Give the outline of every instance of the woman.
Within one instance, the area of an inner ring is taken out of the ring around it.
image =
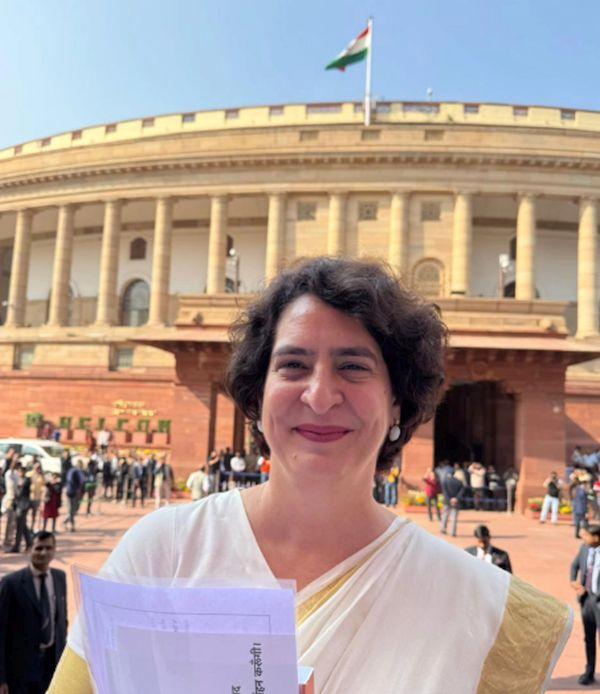
[[[490,692],[513,691],[517,681],[521,692],[540,692],[570,630],[570,611],[565,605],[455,548],[376,503],[371,493],[374,468],[387,469],[419,425],[433,416],[443,382],[445,330],[436,310],[405,290],[379,264],[318,257],[293,266],[273,281],[233,329],[234,350],[227,379],[229,393],[251,423],[253,436],[272,465],[268,483],[208,497],[199,503],[173,507],[147,516],[129,531],[108,560],[107,568],[116,575],[216,581],[235,575],[251,584],[276,585],[276,578],[296,579],[299,663],[313,666],[319,694]],[[80,629],[74,629],[51,691],[72,694],[89,691]]]
[[[61,481],[61,476],[57,473],[52,473],[51,482],[47,482],[46,485],[42,515],[43,523],[42,528],[45,532],[48,520],[52,520],[52,532],[56,532],[56,520],[59,514],[59,509],[61,505],[62,486]]]
[[[438,496],[441,490],[438,478],[433,468],[428,468],[422,480],[425,486],[425,495],[429,521],[433,521],[432,507],[436,512],[438,521],[442,520],[438,503]]]

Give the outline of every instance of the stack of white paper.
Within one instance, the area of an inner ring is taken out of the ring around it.
[[[268,589],[242,588],[183,588],[125,584],[80,573],[80,582],[86,637],[86,653],[99,694],[172,694],[181,692],[203,694],[298,694],[298,683],[294,592],[292,588]]]

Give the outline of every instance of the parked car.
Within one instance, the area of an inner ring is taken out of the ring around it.
[[[6,438],[0,440],[0,455],[4,454],[11,448],[16,451],[19,456],[29,455],[38,456],[42,465],[42,469],[44,473],[61,473],[61,457],[65,448],[61,444],[53,441],[42,439],[28,439]]]

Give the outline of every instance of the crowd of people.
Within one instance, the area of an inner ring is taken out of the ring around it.
[[[565,468],[564,475],[560,476],[555,470],[543,482],[543,497],[540,516],[540,523],[546,523],[549,514],[551,523],[557,523],[561,504],[567,504],[571,507],[575,537],[580,539],[582,530],[588,529],[590,519],[596,523],[600,522],[600,449],[595,449],[585,453],[581,446],[576,446]]]
[[[90,516],[95,505],[105,500],[135,506],[138,502],[143,507],[146,500],[153,497],[156,508],[169,502],[175,481],[172,469],[165,456],[158,457],[153,454],[142,457],[133,452],[124,455],[106,445],[84,456],[65,449],[61,462],[61,472],[44,473],[40,460],[32,455],[20,456],[10,448],[0,462],[0,535],[6,552],[19,553],[23,544],[28,550],[34,533],[41,530],[57,531],[57,520],[62,511],[63,528],[72,532],[76,531],[76,518],[80,510]]]

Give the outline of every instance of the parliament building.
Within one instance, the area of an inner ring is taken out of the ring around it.
[[[0,436],[32,436],[45,420],[62,430],[62,442],[83,443],[86,430],[110,427],[119,446],[167,451],[180,475],[205,460],[209,449],[248,445],[248,427],[222,389],[223,368],[228,356],[228,327],[242,305],[285,264],[300,256],[335,254],[384,258],[400,273],[406,283],[438,305],[450,330],[446,396],[433,422],[423,426],[403,452],[404,478],[417,483],[432,461],[480,459],[502,471],[513,465],[520,471],[520,499],[540,494],[540,483],[553,468],[561,471],[574,444],[591,450],[600,444],[600,368],[598,240],[600,181],[600,113],[572,109],[475,103],[379,102],[368,128],[359,103],[295,104],[172,114],[88,127],[0,150]]]

